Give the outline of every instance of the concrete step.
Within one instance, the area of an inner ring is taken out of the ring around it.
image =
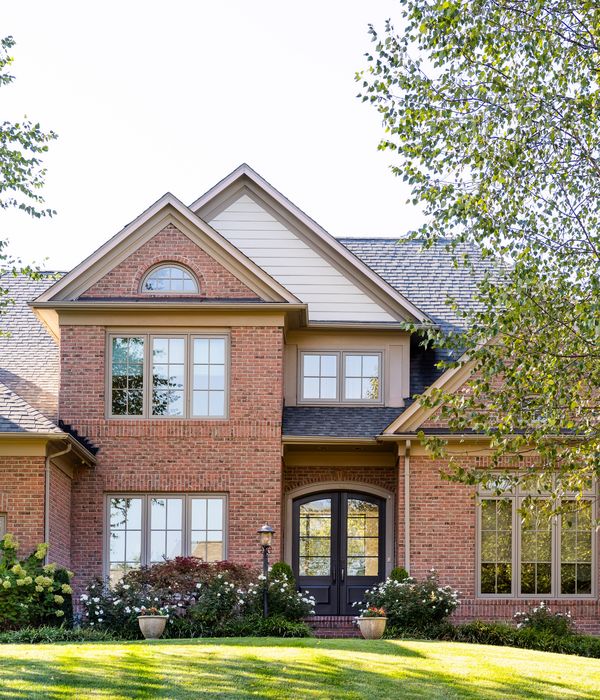
[[[307,624],[311,627],[315,636],[321,638],[360,638],[361,634],[355,622],[354,616],[327,616],[322,615],[318,616],[312,616],[306,619]]]

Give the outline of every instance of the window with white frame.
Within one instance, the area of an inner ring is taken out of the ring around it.
[[[110,495],[108,500],[107,547],[107,574],[113,583],[118,581],[128,570],[182,556],[194,556],[206,561],[220,561],[226,558],[225,543],[225,496],[220,495],[192,494],[137,494],[133,495]]]
[[[596,558],[595,530],[593,526],[595,505],[593,491],[587,492],[583,499],[568,498],[562,500],[563,512],[554,516],[542,507],[545,495],[541,494],[525,501],[527,493],[518,491],[507,494],[480,493],[478,513],[478,592],[480,596],[517,597],[554,597],[593,596],[596,584],[594,570]]]
[[[151,269],[144,278],[141,285],[141,292],[181,294],[189,293],[194,294],[199,293],[198,284],[192,273],[182,266],[171,264],[163,264]]]
[[[379,403],[383,402],[382,381],[382,352],[302,352],[300,356],[301,371],[299,401],[309,403]]]
[[[152,334],[128,335],[111,335],[109,341],[109,389],[110,403],[108,411],[111,417],[153,417],[222,418],[227,416],[228,346],[227,337],[186,333],[175,335]]]

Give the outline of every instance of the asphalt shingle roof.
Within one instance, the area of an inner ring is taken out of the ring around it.
[[[486,270],[491,269],[491,265],[482,260],[475,248],[461,243],[456,250],[459,255],[468,252],[477,262],[477,273],[462,265],[455,265],[451,254],[444,241],[424,250],[421,241],[372,238],[341,238],[337,239],[386,281],[412,302],[444,330],[460,330],[462,321],[445,301],[450,297],[454,297],[463,310],[473,309],[476,286]]]
[[[0,415],[15,417],[15,404],[13,396],[17,395],[31,410],[51,421],[56,422],[58,409],[59,363],[59,346],[27,304],[56,281],[55,273],[44,273],[41,279],[33,280],[26,276],[3,275],[0,279],[0,288],[7,289],[10,302],[0,314],[0,383],[12,392],[11,396],[3,392],[0,396]],[[24,429],[29,432],[32,418],[25,420]]]
[[[403,412],[404,408],[374,407],[338,407],[290,406],[283,409],[283,435],[288,436],[359,437],[371,438],[381,433],[399,414]]]
[[[42,414],[31,406],[7,387],[0,383],[0,433],[6,432],[17,433],[59,433],[62,431],[58,427]]]

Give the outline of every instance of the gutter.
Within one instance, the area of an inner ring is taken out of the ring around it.
[[[282,435],[281,439],[283,444],[338,444],[365,445],[372,445],[377,443],[376,438],[348,437],[311,436],[290,436]]]
[[[34,440],[61,441],[70,444],[73,452],[76,453],[83,463],[91,467],[96,464],[96,457],[83,445],[68,433],[63,431],[59,432],[0,432],[0,439],[19,440],[36,439]]]

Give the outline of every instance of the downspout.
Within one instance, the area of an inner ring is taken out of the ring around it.
[[[404,454],[404,548],[405,558],[404,567],[410,575],[410,453],[411,441],[406,439]]]
[[[50,474],[51,460],[69,453],[72,449],[72,445],[68,444],[67,448],[63,450],[47,456],[45,462],[44,507],[44,542],[49,545],[50,531]],[[48,553],[47,551],[44,561],[48,564]]]

